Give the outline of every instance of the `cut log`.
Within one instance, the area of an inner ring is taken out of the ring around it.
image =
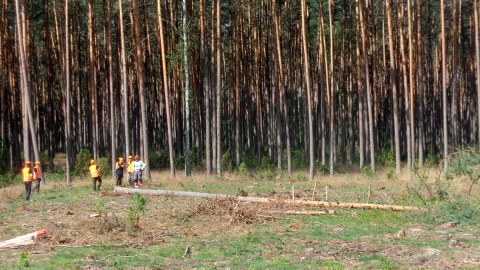
[[[138,193],[144,195],[169,196],[196,197],[215,199],[218,198],[229,198],[241,202],[264,203],[271,203],[295,205],[319,206],[327,208],[346,208],[375,209],[399,211],[422,210],[420,207],[389,205],[376,204],[358,203],[345,203],[321,201],[295,200],[296,201],[272,198],[250,197],[221,194],[216,194],[195,192],[181,191],[159,190],[135,189],[119,187],[115,187],[114,191],[119,194],[133,194]]]
[[[47,233],[46,229],[42,229],[42,230],[32,233],[31,233],[25,235],[19,236],[15,238],[1,242],[0,243],[0,249],[12,248],[16,248],[16,247],[34,244],[35,239],[39,236],[44,235]]]
[[[325,215],[329,214],[331,215],[335,214],[334,210],[320,211],[311,211],[305,210],[307,211],[301,211],[290,210],[286,211],[275,211],[269,212],[267,213],[278,214],[299,215],[311,215],[309,216]]]

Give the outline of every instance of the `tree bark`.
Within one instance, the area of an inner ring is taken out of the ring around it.
[[[301,0],[301,20],[302,42],[302,49],[304,66],[305,82],[306,83],[307,101],[308,129],[309,133],[309,164],[310,162],[309,177],[310,181],[313,181],[314,177],[315,164],[314,153],[314,137],[313,126],[312,103],[312,98],[310,82],[310,64],[309,60],[307,43],[306,20],[307,13],[306,0]]]
[[[169,88],[168,67],[166,63],[166,56],[164,36],[161,4],[161,0],[157,0],[157,12],[158,16],[160,44],[161,54],[163,86],[164,90],[165,102],[165,106],[167,125],[167,130],[169,154],[170,173],[171,177],[175,177],[174,154],[173,147],[172,128],[170,111],[170,93]]]

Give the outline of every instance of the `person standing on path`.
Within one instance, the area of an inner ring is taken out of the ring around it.
[[[116,169],[115,174],[116,172],[116,186],[117,186],[121,187],[122,185],[123,176],[124,170],[124,158],[120,157],[116,163]]]
[[[100,191],[100,189],[102,182],[100,171],[100,166],[97,165],[95,160],[92,159],[90,163],[89,169],[91,176],[93,184],[93,190],[96,191]],[[98,181],[98,186],[97,184]]]
[[[24,168],[22,169],[23,181],[25,188],[26,193],[25,200],[28,201],[30,200],[31,191],[32,187],[33,175],[31,167],[31,163],[30,161],[26,161]]]
[[[127,166],[128,180],[130,187],[133,188],[134,186],[133,176],[134,174],[134,163],[133,156],[129,154]]]
[[[38,194],[40,191],[40,184],[42,180],[41,162],[40,161],[36,161],[33,169],[35,182],[36,184],[33,190],[37,192]]]
[[[134,182],[135,188],[141,188],[143,185],[142,177],[142,173],[146,166],[146,164],[140,159],[139,155],[136,155],[135,158],[135,162],[133,163],[134,171]]]

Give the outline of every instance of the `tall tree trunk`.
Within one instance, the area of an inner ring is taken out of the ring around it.
[[[407,166],[410,171],[412,168],[412,150],[410,124],[410,118],[409,85],[407,69],[407,62],[405,53],[404,42],[403,21],[404,23],[404,10],[403,3],[400,3],[400,7],[398,9],[400,24],[399,29],[400,45],[401,63],[404,86],[403,84],[404,91],[405,109],[406,130],[407,146]],[[410,24],[409,20],[409,31],[408,33],[409,43],[412,38],[411,35]],[[392,36],[389,32],[389,44],[393,43]],[[393,56],[393,45],[390,48],[390,55]],[[397,174],[400,173],[399,164],[396,164],[397,170]],[[394,109],[394,120],[397,113],[399,113],[397,109]],[[394,95],[396,91],[396,85],[395,87],[392,82],[393,91]],[[396,161],[400,161],[400,156],[396,153]],[[397,96],[394,96],[392,101],[396,102]],[[391,60],[391,66],[394,61],[393,57]],[[400,129],[395,128],[395,132]],[[397,138],[397,134],[395,134],[395,138]],[[391,20],[391,13],[389,19]],[[389,31],[391,26],[389,24]],[[387,5],[391,5],[388,2]],[[409,4],[407,8],[410,8]],[[389,11],[391,12],[391,6]],[[396,141],[395,146],[397,147]],[[398,122],[395,124],[399,124]]]
[[[443,128],[443,145],[444,167],[443,169],[445,174],[447,173],[448,165],[448,144],[447,109],[447,100],[446,77],[446,45],[445,22],[444,14],[445,12],[444,4],[444,0],[440,0],[440,9],[441,31],[441,69],[442,75],[441,79],[442,95],[442,106]]]
[[[220,5],[221,7],[221,1],[217,0],[216,5],[216,57],[216,88],[217,86],[216,93],[216,135],[217,161],[216,159],[217,167],[216,165],[217,171],[217,176],[220,177],[222,176],[221,160],[222,158],[221,143],[221,91],[222,87],[221,82],[221,10]]]
[[[396,164],[396,174],[401,174],[400,145],[399,129],[398,110],[397,85],[396,75],[397,76],[395,63],[393,34],[392,13],[391,0],[387,0],[386,4],[387,6],[388,30],[389,42],[390,64],[390,78],[392,90],[393,115],[394,123],[394,137]]]
[[[187,29],[188,31],[187,22],[187,15],[186,0],[183,0],[182,3],[183,14],[182,19],[182,23],[183,31],[182,35],[183,39],[183,57],[185,77],[185,173],[187,177],[191,177],[190,160],[190,94],[189,83],[190,79],[188,57],[188,42]]]
[[[88,42],[89,52],[88,59],[89,71],[88,69],[89,77],[90,106],[91,125],[90,129],[91,135],[91,145],[94,159],[99,159],[98,144],[98,130],[97,93],[97,83],[96,79],[97,75],[96,71],[97,71],[96,63],[97,58],[96,51],[96,41],[95,34],[96,36],[95,25],[95,9],[93,0],[88,0]]]
[[[157,11],[158,15],[159,31],[161,55],[163,84],[165,100],[165,105],[167,125],[167,130],[169,153],[169,157],[170,171],[171,177],[175,177],[174,155],[173,148],[172,128],[170,112],[170,97],[168,75],[168,68],[166,62],[166,56],[164,36],[163,25],[162,13],[161,8],[161,4],[160,0],[157,0]]]
[[[307,42],[306,19],[307,13],[306,0],[301,0],[301,20],[302,42],[302,51],[304,63],[304,69],[306,86],[307,96],[307,112],[308,118],[309,140],[309,164],[310,162],[309,177],[310,181],[313,181],[314,177],[315,164],[314,153],[314,137],[313,126],[312,103],[312,98],[310,82],[310,72],[308,52]]]
[[[335,93],[334,88],[335,90],[334,69],[334,44],[335,46],[334,39],[335,31],[333,23],[333,4],[334,6],[333,0],[329,0],[328,4],[329,6],[329,15],[330,37],[330,70],[329,75],[330,87],[329,91],[330,99],[330,112],[329,116],[330,130],[330,151],[330,156],[329,165],[330,177],[332,177],[334,172],[334,167],[335,145],[336,145],[335,140],[334,114],[335,114],[334,110],[335,106],[335,96],[334,98]]]
[[[119,16],[120,38],[120,70],[121,82],[122,104],[123,121],[124,129],[124,133],[125,139],[124,137],[125,151],[125,157],[127,157],[131,154],[130,149],[130,141],[129,134],[130,136],[129,116],[128,101],[127,72],[126,67],[125,42],[124,26],[123,13],[123,9],[122,0],[118,0],[119,10]]]
[[[360,22],[362,46],[362,52],[363,64],[365,75],[365,85],[366,87],[365,92],[367,96],[367,102],[368,120],[369,118],[368,125],[369,141],[371,165],[371,170],[375,172],[375,155],[374,134],[373,113],[371,97],[369,66],[368,61],[367,40],[366,27],[363,17],[363,11],[361,3],[359,3],[359,0],[356,0],[359,7]]]
[[[66,159],[66,167],[67,181],[67,185],[71,184],[70,168],[71,162],[73,159],[72,146],[72,142],[71,135],[72,137],[71,124],[71,92],[70,88],[71,84],[70,77],[70,52],[69,48],[70,44],[69,13],[69,1],[67,0],[65,2],[65,46],[64,61],[65,65],[64,69],[65,79],[64,85],[65,89],[65,96],[64,101],[66,113],[65,125],[65,137]]]
[[[209,60],[207,56],[208,48],[207,44],[206,21],[206,0],[200,0],[200,45],[200,58],[202,65],[203,87],[205,95],[205,110],[206,114],[205,119],[205,141],[206,163],[206,169],[207,175],[211,175],[212,170],[211,143],[211,108],[210,104],[211,94],[210,78],[209,67]]]
[[[414,113],[415,109],[414,90],[414,69],[415,65],[413,53],[414,52],[413,37],[412,31],[413,25],[413,21],[414,21],[412,13],[413,12],[412,7],[412,0],[407,0],[408,4],[408,27],[409,49],[409,80],[410,78],[409,85],[410,89],[409,94],[410,105],[409,108],[410,116],[409,114],[410,119],[409,124],[410,122],[410,147],[411,151],[410,158],[412,163],[409,168],[411,171],[411,166],[413,166],[415,162],[415,124]],[[417,42],[421,42],[420,38]]]
[[[474,18],[475,24],[474,22],[475,30],[475,41],[476,69],[477,91],[477,133],[478,139],[477,143],[478,147],[478,150],[480,150],[480,50],[479,29],[479,23],[478,4],[478,0],[474,0]]]
[[[417,56],[418,88],[418,102],[419,106],[418,113],[419,117],[418,124],[418,139],[419,167],[424,167],[424,150],[425,143],[424,120],[424,88],[423,67],[422,65],[423,61],[422,50],[423,52],[422,33],[422,20],[421,22],[422,14],[422,5],[421,1],[418,1],[417,6]]]
[[[149,148],[148,131],[146,110],[147,105],[145,101],[145,97],[144,68],[144,50],[143,43],[141,38],[140,25],[140,15],[139,8],[137,4],[137,0],[131,0],[132,7],[133,11],[133,23],[135,40],[136,50],[135,58],[136,70],[138,92],[138,97],[140,101],[141,134],[142,140],[143,145],[140,146],[143,151],[143,156],[142,158],[147,165],[149,164]],[[148,165],[144,171],[144,175],[146,179],[150,179],[150,169]]]
[[[115,110],[115,106],[113,82],[114,77],[113,72],[113,66],[112,43],[112,35],[111,22],[112,4],[111,0],[106,0],[106,19],[105,23],[106,31],[106,39],[105,37],[106,49],[107,64],[108,74],[108,93],[110,93],[110,136],[111,152],[112,178],[116,177],[115,176],[116,151],[117,137]]]
[[[23,125],[28,125],[31,137],[32,144],[34,153],[34,158],[39,161],[40,159],[36,134],[33,115],[32,111],[29,87],[27,67],[27,61],[25,51],[25,40],[23,30],[24,25],[22,24],[20,14],[21,6],[20,8],[19,0],[15,0],[15,6],[17,31],[17,35],[19,59],[21,71],[21,84],[23,91],[23,93],[27,115],[27,122]]]

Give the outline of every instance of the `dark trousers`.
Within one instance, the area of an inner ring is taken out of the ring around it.
[[[123,174],[119,175],[117,173],[116,178],[116,186],[122,186]]]
[[[28,200],[26,201],[30,200],[30,198],[32,187],[32,182],[24,182],[26,194],[25,200]]]
[[[33,187],[34,192],[35,190],[38,194],[40,190],[40,185],[41,179],[36,179],[35,182],[36,184],[34,188]]]
[[[134,173],[128,173],[128,180],[130,187],[134,188],[132,187],[134,187],[133,174]]]
[[[101,177],[94,177],[96,178],[92,178],[93,186],[94,191],[100,190],[101,184],[102,184],[102,180]],[[98,181],[98,186],[97,184]]]

